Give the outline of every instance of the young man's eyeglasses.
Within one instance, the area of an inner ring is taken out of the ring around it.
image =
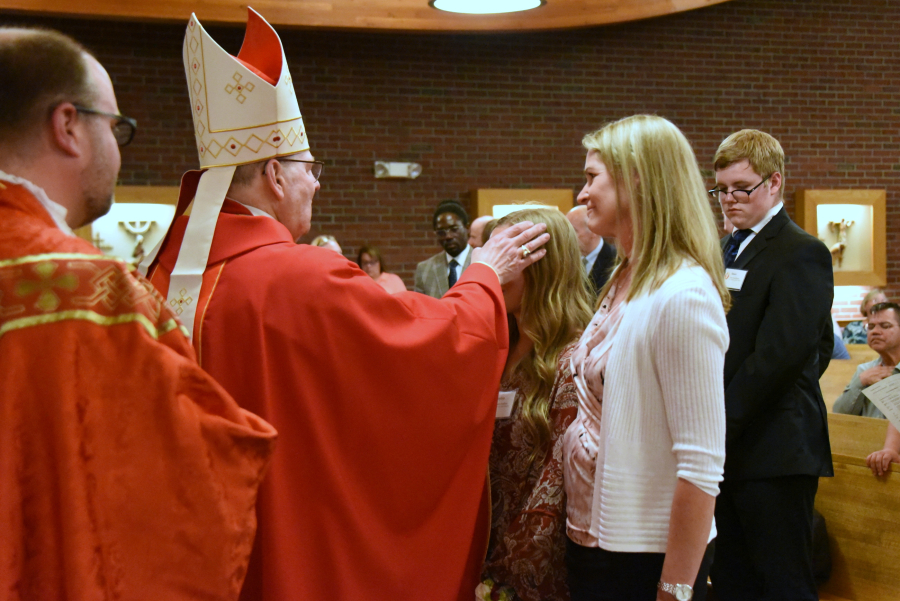
[[[118,114],[112,114],[77,105],[73,105],[77,112],[85,114],[104,116],[115,120],[112,130],[118,146],[122,147],[126,146],[132,141],[136,131],[137,123],[135,119]]]
[[[741,203],[748,202],[752,193],[766,182],[770,178],[772,174],[768,175],[759,184],[748,190],[732,190],[730,193],[735,202]],[[708,194],[715,200],[723,200],[730,192],[726,189],[721,189],[717,187],[708,191]]]
[[[324,161],[315,161],[285,158],[280,157],[275,160],[282,161],[304,163],[311,165],[309,172],[314,177],[314,181],[318,181],[322,173],[324,166]]]

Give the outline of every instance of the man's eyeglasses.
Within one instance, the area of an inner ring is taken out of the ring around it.
[[[742,203],[748,202],[752,193],[766,182],[773,175],[771,174],[765,177],[759,184],[748,190],[732,190],[730,193],[735,202]],[[723,200],[730,192],[726,189],[721,189],[717,187],[708,191],[708,194],[715,200]]]
[[[460,232],[462,228],[459,224],[457,224],[447,229],[440,229],[434,230],[434,233],[437,238],[441,238],[445,237],[449,234],[455,234]]]
[[[275,160],[282,161],[304,163],[311,165],[309,172],[313,175],[314,181],[318,181],[323,171],[324,165],[324,161],[316,161],[293,159],[280,157]]]
[[[112,130],[118,146],[122,147],[126,146],[132,141],[136,131],[137,123],[135,119],[118,114],[112,114],[77,105],[73,105],[77,112],[92,115],[97,115],[107,117],[115,120]]]

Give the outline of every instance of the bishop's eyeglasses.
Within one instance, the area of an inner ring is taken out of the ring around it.
[[[294,159],[281,157],[280,157],[275,160],[282,161],[304,163],[311,165],[309,172],[313,177],[314,181],[318,181],[322,173],[324,166],[324,161]]]

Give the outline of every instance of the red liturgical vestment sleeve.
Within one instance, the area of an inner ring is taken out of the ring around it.
[[[228,202],[219,220],[198,308],[194,340],[201,364],[245,407],[271,422],[279,430],[279,445],[258,502],[259,536],[242,600],[345,599],[388,600],[422,598],[447,600],[472,599],[486,548],[487,522],[479,519],[499,382],[508,344],[505,309],[497,276],[485,265],[473,265],[442,301],[408,291],[390,295],[358,267],[334,251],[293,243],[286,229],[272,218],[241,215],[236,204]],[[185,227],[183,221],[175,225],[151,279],[164,294]]]

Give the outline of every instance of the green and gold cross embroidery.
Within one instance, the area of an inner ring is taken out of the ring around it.
[[[54,274],[59,267],[57,263],[49,261],[44,261],[34,265],[31,270],[40,278],[36,280],[24,280],[17,283],[15,290],[18,297],[25,297],[38,293],[38,298],[34,305],[37,309],[47,312],[56,310],[61,302],[54,289],[73,291],[78,288],[79,282],[77,276],[71,273],[67,273],[55,278]]]

